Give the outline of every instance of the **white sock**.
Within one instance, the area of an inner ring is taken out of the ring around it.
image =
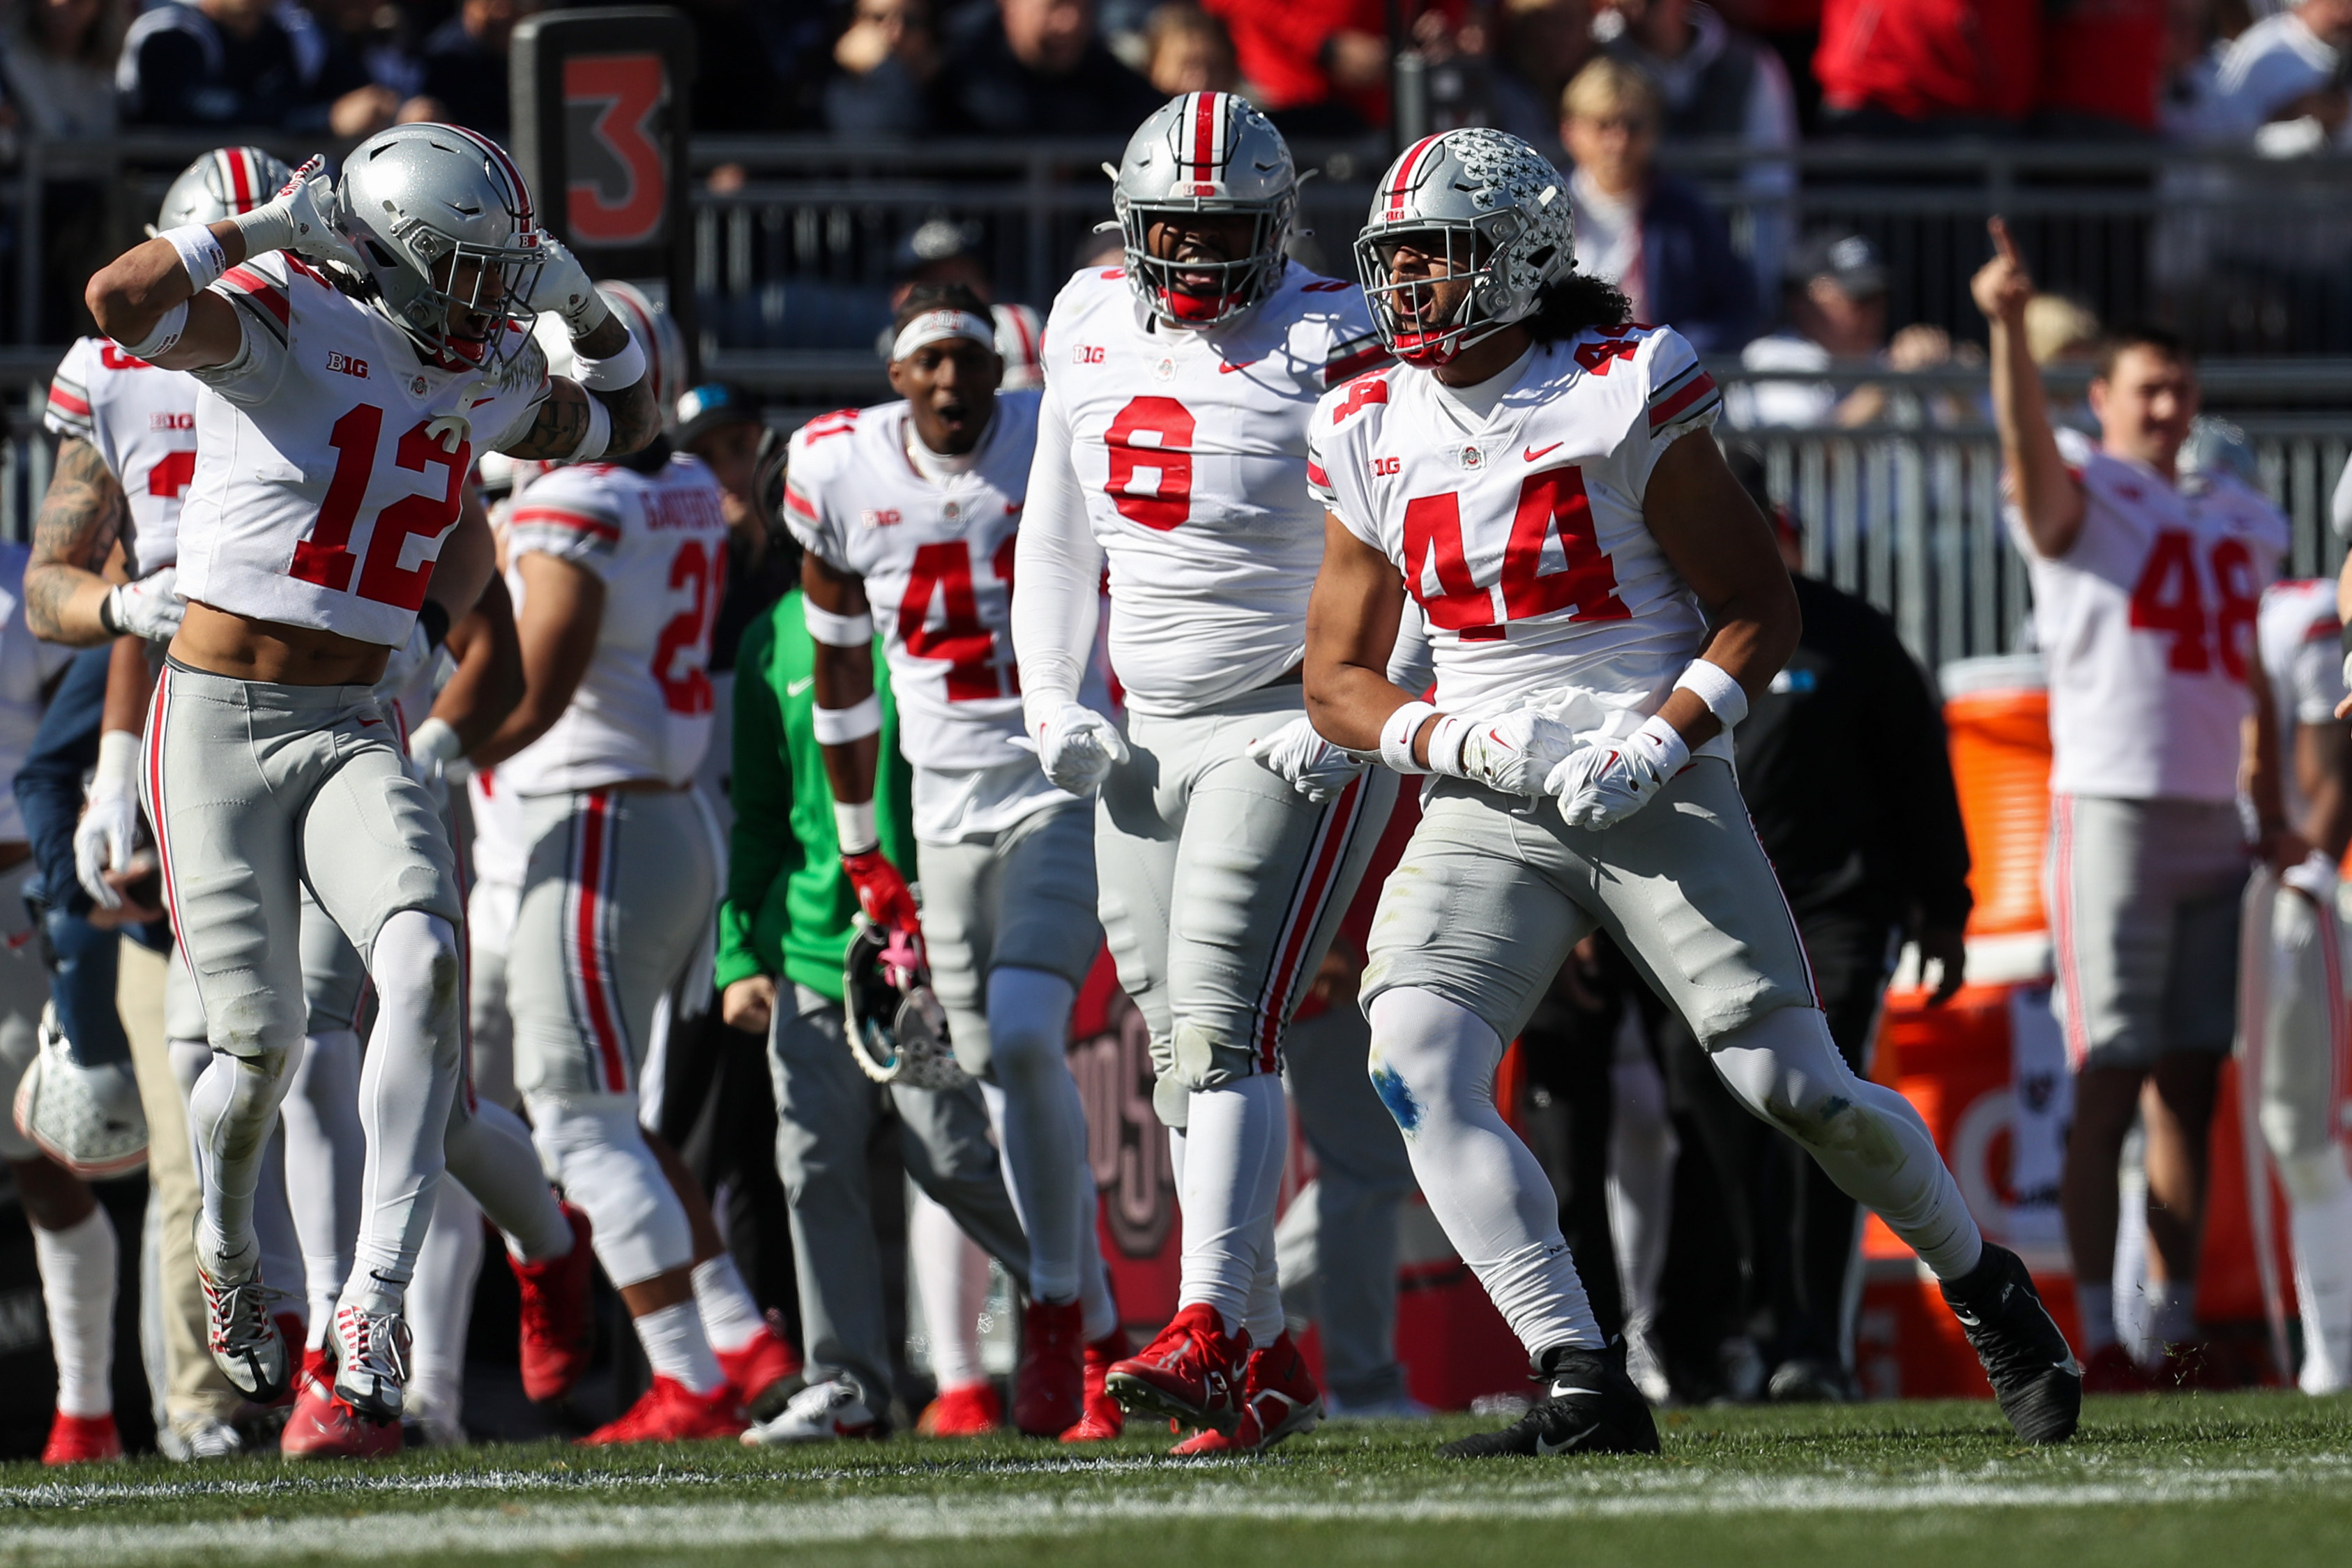
[[[365,1137],[356,1108],[362,1055],[356,1032],[344,1030],[306,1037],[280,1114],[287,1170],[286,1196],[301,1253],[310,1322],[320,1326],[329,1322],[352,1265],[358,1228]]]
[[[1856,1078],[1839,1051],[1818,1009],[1779,1009],[1716,1040],[1709,1052],[1717,1073],[1749,1110],[1797,1140],[1843,1192],[1878,1213],[1942,1281],[1969,1274],[1981,1257],[1982,1238],[1954,1178],[1916,1109],[1899,1093]]]
[[[215,1052],[190,1091],[188,1113],[203,1191],[204,1222],[199,1228],[199,1256],[207,1270],[241,1262],[258,1250],[252,1213],[266,1156],[277,1128],[278,1105],[291,1080],[290,1052],[280,1051],[248,1058]],[[295,1288],[291,1279],[284,1284],[276,1288]]]
[[[367,1148],[362,1181],[361,1228],[342,1302],[373,1312],[398,1312],[434,1207],[435,1190],[444,1168],[444,1145],[461,1061],[458,1009],[460,959],[455,929],[446,919],[410,908],[392,915],[378,930],[369,953],[370,971],[380,998],[378,1017],[362,1074],[359,1106]]]
[[[2198,1337],[2195,1301],[2197,1284],[2194,1277],[2178,1280],[2149,1281],[2150,1330],[2160,1343],[2176,1344],[2190,1343]]]
[[[720,1385],[724,1378],[703,1329],[696,1303],[688,1300],[635,1318],[633,1322],[655,1375],[667,1377],[697,1394],[708,1394]]]
[[[407,1294],[412,1306],[407,1315],[413,1339],[410,1379],[404,1393],[404,1409],[426,1414],[454,1428],[461,1422],[464,1361],[473,1298],[484,1251],[482,1216],[478,1205],[458,1183],[445,1180],[437,1188],[435,1208]]]
[[[69,1416],[91,1417],[110,1414],[113,1324],[118,1268],[118,1236],[102,1204],[75,1225],[54,1231],[35,1224],[31,1228],[58,1377],[57,1411]]]
[[[766,1321],[748,1290],[730,1254],[722,1253],[694,1267],[691,1277],[696,1302],[709,1343],[717,1350],[734,1352],[750,1343],[766,1326]]]
[[[301,1346],[289,1343],[289,1349],[298,1358],[302,1346],[322,1343],[332,1308],[324,1316],[313,1315],[308,1307],[307,1267],[292,1216],[286,1176],[283,1127],[272,1132],[259,1171],[252,1217],[261,1277],[267,1286],[287,1292],[285,1299],[272,1306],[273,1315],[297,1317],[307,1325]]]
[[[978,1319],[986,1303],[989,1279],[987,1256],[963,1232],[948,1211],[919,1187],[911,1187],[908,1214],[908,1264],[919,1296],[932,1375],[941,1391],[983,1382],[978,1339]]]
[[[1628,1006],[1620,1030],[1612,1072],[1613,1108],[1608,1154],[1607,1200],[1626,1316],[1646,1320],[1654,1316],[1671,1224],[1673,1178],[1679,1150],[1669,1112],[1664,1078],[1646,1049],[1640,1009]]]
[[[1080,1093],[1067,1062],[1066,1029],[1076,990],[1066,978],[1039,970],[1001,967],[988,977],[986,1005],[992,1068],[1003,1096],[999,1137],[1003,1174],[1030,1243],[1030,1290],[1034,1299],[1055,1302],[1073,1301],[1080,1294],[1084,1228],[1090,1222],[1086,1119]]]
[[[1256,1074],[1189,1094],[1184,1165],[1180,1198],[1183,1231],[1179,1306],[1205,1302],[1216,1309],[1228,1333],[1245,1328],[1261,1267],[1272,1269],[1271,1226],[1265,1222],[1272,1197],[1278,1196],[1289,1130],[1280,1079],[1273,1074]]]
[[[2078,1280],[2075,1285],[2079,1324],[2079,1349],[2085,1357],[2094,1354],[2118,1340],[2114,1304],[2114,1287],[2111,1281],[2090,1281]]]
[[[510,1254],[527,1261],[544,1261],[570,1252],[575,1235],[552,1192],[529,1128],[514,1112],[479,1097],[471,1109],[453,1115],[445,1141],[446,1174],[460,1184],[505,1236]]]
[[[2352,1388],[2352,1174],[2347,1174],[2343,1148],[2332,1145],[2304,1159],[2279,1162],[2284,1184],[2288,1191],[2299,1312],[2304,1329],[2305,1354],[2298,1385],[2305,1394],[2323,1395]]]
[[[1408,988],[1381,992],[1369,1010],[1372,1034],[1368,1065],[1376,1090],[1403,1133],[1412,1168],[1431,1209],[1531,1358],[1561,1345],[1598,1349],[1603,1341],[1559,1224],[1556,1193],[1538,1160],[1501,1117],[1493,1100],[1494,1077],[1504,1047],[1493,1029],[1475,1014],[1429,990]]]

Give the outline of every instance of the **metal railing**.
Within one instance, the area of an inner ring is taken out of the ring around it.
[[[1981,335],[1965,281],[1988,251],[1982,222],[1992,212],[2009,215],[2044,287],[2079,297],[2105,319],[2165,319],[2210,354],[2352,355],[2352,155],[2269,161],[2246,153],[2134,144],[1960,141],[1906,145],[1814,144],[1761,156],[1736,144],[1701,143],[1666,149],[1664,164],[1696,182],[1723,213],[1766,293],[1790,237],[1822,225],[1858,229],[1876,240],[1890,265],[1890,320],[1937,323],[1964,337]],[[691,240],[707,339],[727,350],[862,350],[882,329],[901,242],[934,218],[971,225],[981,258],[1005,297],[1043,306],[1070,270],[1079,245],[1111,212],[1102,165],[1121,151],[1110,141],[876,142],[805,137],[699,138]],[[13,273],[0,315],[15,342],[41,341],[44,315],[58,316],[72,239],[100,256],[137,237],[172,173],[211,143],[207,137],[150,131],[69,143],[26,140],[0,193]],[[1342,268],[1386,151],[1379,142],[1302,143],[1304,249],[1324,269]],[[264,135],[271,150],[298,160],[315,146]]]

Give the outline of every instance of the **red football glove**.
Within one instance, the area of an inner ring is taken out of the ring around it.
[[[842,856],[842,864],[853,885],[861,909],[869,920],[887,932],[919,933],[920,917],[911,890],[901,873],[877,848]]]

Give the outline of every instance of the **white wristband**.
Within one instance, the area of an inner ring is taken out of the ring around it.
[[[1746,716],[1749,702],[1743,687],[1724,669],[1706,660],[1698,658],[1686,666],[1675,684],[1675,690],[1688,690],[1698,697],[1727,730],[1733,728]]]
[[[94,796],[103,789],[117,796],[135,793],[138,783],[142,739],[138,733],[111,728],[101,732],[90,792]]]
[[[147,336],[134,342],[115,341],[128,354],[134,358],[151,361],[173,348],[184,335],[189,314],[188,301],[182,301],[168,308]]]
[[[819,643],[833,647],[863,649],[870,645],[875,633],[870,611],[845,616],[825,610],[803,596],[803,619],[812,639]]]
[[[878,847],[878,834],[874,803],[870,800],[854,803],[834,802],[833,808],[839,853],[845,857],[862,853]]]
[[[813,728],[815,737],[821,745],[844,745],[877,734],[881,727],[881,712],[877,695],[869,695],[866,699],[847,708],[814,707],[812,712]]]
[[[575,463],[586,463],[603,455],[610,443],[612,425],[611,413],[602,401],[591,393],[586,398],[588,420],[587,426],[568,461]]]
[[[1427,746],[1431,771],[1454,777],[1465,777],[1461,760],[1464,742],[1475,726],[1475,720],[1461,714],[1442,714],[1432,728]]]
[[[205,289],[225,273],[228,266],[222,245],[205,225],[191,224],[177,226],[163,232],[158,237],[171,244],[178,254],[194,291]]]
[[[646,362],[643,350],[633,336],[618,352],[606,359],[592,359],[579,352],[575,341],[574,348],[578,382],[584,387],[595,390],[617,391],[633,385],[646,377]]]
[[[1410,701],[1394,710],[1383,724],[1380,737],[1378,753],[1381,765],[1402,775],[1423,775],[1433,770],[1414,758],[1412,743],[1423,723],[1439,712],[1430,702]]]

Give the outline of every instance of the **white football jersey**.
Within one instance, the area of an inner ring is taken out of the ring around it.
[[[809,551],[835,570],[860,577],[889,665],[901,748],[915,769],[914,810],[917,837],[938,843],[1001,831],[1035,810],[1068,800],[1013,743],[1024,732],[1020,683],[1010,636],[1014,552],[1034,451],[1040,393],[1002,392],[970,469],[938,482],[917,470],[908,453],[912,416],[905,401],[823,416],[794,433],[790,449],[784,507],[787,525]],[[1104,684],[1095,676],[1079,699],[1107,711]]]
[[[524,333],[496,383],[473,367],[425,363],[409,340],[369,307],[344,295],[299,258],[278,251],[231,267],[214,289],[235,303],[246,337],[245,351],[230,365],[191,372],[198,382],[196,472],[181,517],[180,589],[185,598],[242,615],[397,647],[407,637],[440,549],[457,518],[474,452],[511,437],[530,416],[548,387],[544,357]],[[426,426],[452,413],[469,421],[472,439],[436,439]]]
[[[547,734],[496,768],[496,785],[521,795],[563,793],[638,779],[685,785],[701,761],[711,734],[714,695],[708,673],[711,636],[724,587],[728,533],[719,484],[700,460],[679,453],[650,474],[616,465],[593,464],[557,469],[534,481],[519,497],[507,525],[508,583],[520,622],[528,598],[519,561],[539,552],[582,565],[604,580],[607,589],[595,652],[568,709]]]
[[[53,434],[89,441],[123,490],[131,527],[124,544],[133,579],[175,563],[182,502],[193,480],[196,458],[196,408],[200,387],[187,372],[163,370],[133,358],[105,338],[82,338],[69,347],[52,381],[43,422]]]
[[[1169,328],[1139,304],[1122,268],[1082,270],[1060,291],[1047,321],[1043,352],[1047,385],[1024,535],[1045,525],[1057,538],[1082,521],[1062,514],[1076,507],[1108,568],[1112,670],[1137,713],[1175,716],[1267,684],[1301,659],[1306,606],[1322,556],[1322,517],[1304,482],[1309,416],[1323,392],[1386,361],[1359,287],[1290,265],[1268,298],[1231,324],[1205,331]]]
[[[27,838],[12,786],[32,747],[45,706],[45,686],[79,651],[33,637],[22,612],[24,571],[31,551],[26,544],[0,541],[0,843],[25,842]]]
[[[2227,475],[2206,476],[2177,487],[2146,466],[2103,452],[2076,432],[2059,430],[2060,452],[2083,486],[2086,508],[2080,535],[2065,557],[2048,560],[2036,552],[2013,506],[2007,514],[2012,538],[2030,565],[2037,642],[2048,670],[2054,792],[2125,799],[2173,798],[2226,803],[2235,798],[2242,723],[2251,711],[2246,662],[2254,656],[2259,600],[2289,541],[2287,520],[2270,502]]]
[[[2263,668],[2278,716],[2279,773],[2289,822],[2301,826],[2309,802],[2301,794],[2294,763],[2296,729],[2302,726],[2336,726],[2335,708],[2346,695],[2336,580],[2329,579],[2302,579],[2276,581],[2263,591],[2258,610],[2257,642]]]
[[[1308,479],[1317,497],[1349,531],[1395,563],[1424,612],[1440,707],[1481,716],[1532,704],[1583,733],[1622,737],[1655,711],[1706,640],[1705,611],[1649,531],[1643,508],[1647,482],[1658,456],[1676,439],[1714,423],[1722,399],[1686,341],[1671,329],[1619,327],[1532,349],[1510,388],[1482,422],[1442,393],[1432,372],[1404,366],[1369,376],[1325,397],[1316,413]],[[1700,755],[1731,755],[1727,734],[1699,748]]]

